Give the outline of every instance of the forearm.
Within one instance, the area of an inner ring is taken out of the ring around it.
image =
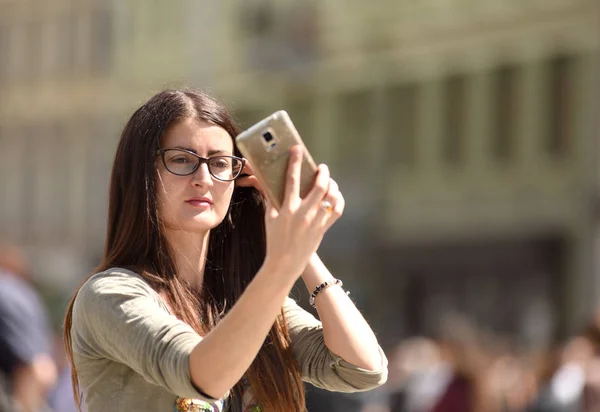
[[[334,285],[321,291],[315,299],[316,307],[322,324],[325,343],[329,350],[341,357],[349,363],[367,370],[376,370],[381,367],[382,361],[377,340],[369,325],[342,288]],[[302,277],[310,293],[320,284],[332,278],[331,274],[316,254],[314,254]]]
[[[238,301],[223,319],[193,350],[190,357],[190,370],[193,383],[201,390],[211,396],[219,398],[235,385],[247,370],[256,356],[282,307],[283,303],[294,283],[290,276],[273,276],[278,269],[263,266],[249,285]]]

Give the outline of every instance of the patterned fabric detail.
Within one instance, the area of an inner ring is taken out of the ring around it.
[[[244,378],[242,382],[243,389],[242,390],[242,398],[243,412],[265,412],[261,405],[257,403],[250,389],[250,384],[247,378]]]
[[[184,398],[178,397],[175,404],[174,412],[223,412],[223,401],[218,401],[212,404],[207,403],[207,402],[197,399]]]
[[[184,398],[178,397],[175,404],[174,412],[222,412],[224,408],[224,402],[221,401],[211,404],[201,400],[197,399]],[[243,412],[265,412],[261,405],[257,403],[250,389],[250,384],[247,378],[243,378],[242,383],[242,408]]]

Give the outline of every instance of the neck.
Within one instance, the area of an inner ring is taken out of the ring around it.
[[[167,236],[174,258],[178,276],[193,287],[200,290],[202,287],[207,254],[210,230],[204,233],[194,233],[179,231],[171,231]]]

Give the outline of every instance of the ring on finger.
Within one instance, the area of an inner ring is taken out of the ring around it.
[[[331,202],[327,200],[323,200],[320,205],[322,209],[323,209],[328,212],[332,212],[333,208],[333,206]]]

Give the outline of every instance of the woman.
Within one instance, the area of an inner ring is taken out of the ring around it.
[[[291,152],[285,202],[279,213],[266,204],[252,171],[233,144],[237,129],[226,109],[205,94],[185,89],[158,93],[132,115],[121,136],[111,176],[107,237],[104,259],[96,274],[86,281],[71,301],[65,321],[66,346],[73,366],[73,383],[76,399],[84,399],[87,411],[301,411],[305,410],[303,380],[325,389],[348,392],[372,389],[386,381],[387,362],[371,329],[315,253],[323,236],[343,212],[344,200],[325,166],[321,165],[311,193],[303,199],[297,194],[302,152],[296,148]],[[287,296],[300,275],[311,293],[327,281],[329,286],[321,287],[314,299],[322,324]]]

